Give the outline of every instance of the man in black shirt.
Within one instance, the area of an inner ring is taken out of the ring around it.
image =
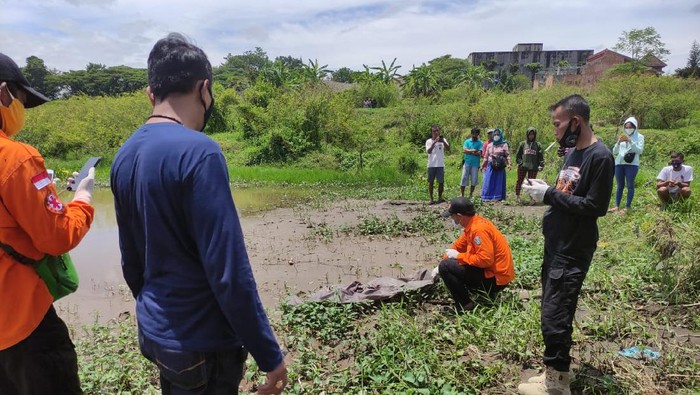
[[[519,393],[524,395],[547,394],[570,395],[570,356],[572,325],[580,291],[597,245],[598,235],[597,218],[605,215],[610,201],[614,174],[614,159],[608,148],[596,138],[589,124],[590,107],[582,96],[572,95],[561,100],[550,108],[555,134],[560,146],[574,148],[567,153],[554,187],[550,187],[542,180],[526,180],[521,187],[534,199],[550,206],[543,217],[544,253],[541,277],[542,285],[542,297],[541,328],[545,346],[544,357],[545,371],[543,375],[532,378],[518,387]]]

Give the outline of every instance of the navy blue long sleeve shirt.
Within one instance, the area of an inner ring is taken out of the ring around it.
[[[111,169],[111,186],[114,197],[124,277],[136,300],[136,312],[140,330],[152,340],[168,348],[205,352],[232,350],[243,345],[251,354],[262,371],[271,371],[283,361],[283,355],[273,334],[258,294],[248,257],[240,224],[230,189],[226,163],[219,145],[205,135],[175,123],[153,123],[144,125],[133,134],[118,151]]]

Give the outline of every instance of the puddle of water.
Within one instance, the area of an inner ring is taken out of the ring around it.
[[[60,315],[76,329],[96,321],[104,322],[117,316],[123,312],[133,313],[134,303],[130,292],[123,279],[120,263],[121,259],[118,243],[118,235],[112,194],[109,189],[99,189],[94,192],[93,201],[95,208],[95,217],[90,230],[78,246],[70,253],[81,279],[78,291],[55,303]],[[287,207],[308,200],[315,191],[302,188],[281,188],[259,187],[257,188],[234,189],[233,195],[239,214],[243,216],[277,207]],[[71,197],[61,196],[65,201]]]

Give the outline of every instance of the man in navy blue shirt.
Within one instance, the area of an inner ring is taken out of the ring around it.
[[[158,366],[163,394],[237,394],[247,354],[251,353],[261,370],[268,373],[266,383],[258,387],[258,394],[280,394],[287,383],[287,372],[282,353],[272,331],[258,294],[230,188],[226,162],[218,144],[202,133],[214,105],[211,87],[212,73],[211,66],[204,52],[179,34],[173,33],[155,43],[148,59],[148,96],[153,106],[153,114],[125,143],[116,155],[111,171],[111,186],[114,196],[124,277],[135,298],[140,348],[143,354]]]

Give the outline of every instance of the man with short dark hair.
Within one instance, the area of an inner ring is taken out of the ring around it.
[[[428,155],[428,179],[430,200],[430,204],[441,203],[445,201],[443,198],[444,180],[444,156],[445,150],[449,150],[450,147],[447,141],[440,133],[440,128],[436,125],[431,125],[431,138],[427,139],[425,145],[426,151]],[[438,200],[434,201],[434,182],[436,178],[438,182]]]
[[[464,196],[467,184],[470,184],[470,192],[469,197],[472,197],[476,187],[478,184],[478,178],[481,162],[481,151],[483,147],[483,143],[479,138],[480,132],[480,128],[473,128],[471,131],[471,137],[463,142],[463,154],[464,154],[461,184],[460,186],[461,196]]]
[[[273,333],[258,295],[239,220],[231,193],[226,162],[218,144],[202,133],[214,106],[211,86],[212,70],[206,54],[179,34],[172,33],[155,44],[148,58],[148,97],[153,107],[152,115],[122,146],[115,157],[111,171],[111,186],[114,196],[124,277],[135,299],[140,348],[145,357],[158,365],[163,394],[236,394],[243,374],[247,352],[251,353],[261,370],[267,373],[267,382],[257,388],[259,394],[280,394],[287,383],[287,373],[282,353]]]
[[[12,139],[24,126],[26,108],[32,108],[49,101],[46,97],[32,88],[14,61],[0,52],[0,156],[2,160],[0,167],[0,266],[0,395],[26,394],[57,395],[82,394],[78,373],[77,356],[67,327],[53,306],[54,298],[32,264],[48,255],[58,256],[75,248],[88,231],[94,216],[94,209],[91,204],[94,181],[94,167],[78,185],[73,199],[65,205],[59,198],[58,192],[45,168],[44,159],[34,147]]]
[[[522,184],[522,189],[536,201],[550,205],[543,218],[544,252],[542,271],[541,328],[545,346],[544,355],[545,372],[518,387],[519,393],[525,395],[555,394],[570,395],[570,356],[572,325],[580,291],[597,246],[598,234],[597,219],[606,214],[611,195],[614,172],[614,160],[611,152],[594,134],[589,124],[590,108],[585,99],[578,95],[570,95],[550,107],[555,136],[562,148],[574,148],[566,154],[563,165],[554,187],[549,187],[545,181],[537,179],[527,180]]]
[[[657,176],[657,194],[664,207],[669,204],[676,201],[689,198],[691,194],[690,183],[693,179],[693,171],[692,167],[684,164],[684,154],[680,152],[672,152],[669,166],[664,167]]]
[[[475,208],[471,201],[464,197],[458,197],[451,200],[448,210],[442,213],[443,218],[450,217],[454,226],[465,229],[460,236],[446,252],[438,267],[439,274],[455,301],[456,309],[461,312],[471,310],[476,306],[470,296],[470,292],[478,291],[485,292],[491,299],[514,279],[514,270],[512,254],[506,239],[490,220],[476,214]]]

